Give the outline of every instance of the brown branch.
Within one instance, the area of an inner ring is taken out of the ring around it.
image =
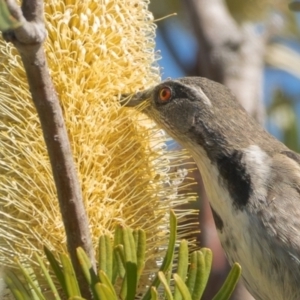
[[[210,1],[204,0],[190,0],[185,2],[187,8],[189,13],[192,24],[201,48],[201,52],[199,56],[201,66],[198,71],[203,73],[201,75],[219,82],[223,82],[225,75],[223,63],[224,57],[226,57],[228,51],[232,52],[232,49],[238,49],[241,42],[241,33],[233,20],[226,10],[225,5],[223,0],[214,0]]]
[[[289,9],[293,11],[297,11],[296,12],[300,11],[300,3],[299,1],[295,1],[290,3],[289,4]]]
[[[265,40],[263,36],[256,33],[253,26],[247,25],[239,26],[234,20],[228,11],[224,0],[191,0],[185,1],[195,33],[200,45],[200,52],[198,58],[199,67],[198,68],[198,75],[207,77],[214,80],[222,83],[229,87],[249,113],[255,117],[258,121],[262,122],[264,114],[261,98],[262,82],[262,74],[264,63]]]
[[[20,53],[26,72],[33,101],[37,110],[49,156],[58,197],[61,212],[67,238],[67,246],[81,287],[85,287],[82,291],[84,298],[90,298],[90,293],[87,285],[80,270],[80,266],[76,254],[76,248],[80,246],[84,249],[95,266],[95,262],[91,238],[90,236],[88,219],[83,204],[81,190],[78,178],[64,121],[61,107],[49,73],[44,50],[42,44],[46,36],[46,31],[43,19],[43,0],[24,0],[22,4],[22,9],[18,7],[14,0],[7,1],[9,10],[17,20],[21,22],[21,26],[17,29],[8,31],[3,33],[4,38],[14,44]]]

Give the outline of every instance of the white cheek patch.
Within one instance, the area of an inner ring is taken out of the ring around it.
[[[265,162],[265,160],[269,158],[269,157],[266,152],[262,150],[259,146],[255,145],[250,145],[248,148],[244,149],[245,156],[246,160],[246,162],[253,163],[257,163],[261,164]]]
[[[245,163],[248,174],[250,174],[251,178],[251,182],[252,182],[254,186],[254,190],[262,196],[266,196],[267,190],[267,185],[269,178],[271,174],[271,165],[272,161],[268,154],[264,151],[257,145],[252,145],[242,151],[244,152],[243,161]]]
[[[202,90],[200,87],[196,86],[192,86],[192,87],[190,86],[189,88],[194,91],[197,95],[198,99],[201,99],[204,104],[206,104],[206,105],[211,107],[212,105],[211,101],[210,100]]]

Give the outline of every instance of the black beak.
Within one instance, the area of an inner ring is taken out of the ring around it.
[[[138,92],[134,94],[124,94],[121,96],[121,100],[122,106],[129,107],[135,107],[145,102],[145,101],[150,99],[153,91],[153,88],[151,88],[144,91]]]

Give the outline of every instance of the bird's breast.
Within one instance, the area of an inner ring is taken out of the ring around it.
[[[221,167],[217,162],[213,162],[207,156],[204,149],[192,154],[201,173],[206,192],[212,209],[219,237],[223,248],[230,263],[237,262],[241,264],[243,281],[248,289],[257,300],[263,300],[300,299],[299,282],[293,278],[291,274],[285,271],[287,268],[285,262],[280,255],[276,255],[276,247],[279,247],[269,236],[257,212],[253,207],[257,203],[264,202],[266,197],[269,177],[271,173],[270,163],[270,158],[263,152],[258,147],[254,146],[247,149],[242,153],[235,153],[232,161],[228,162],[224,159]],[[221,171],[224,167],[233,168],[226,171]],[[240,199],[237,197],[245,197]]]

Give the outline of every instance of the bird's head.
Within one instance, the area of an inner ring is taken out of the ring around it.
[[[252,137],[251,131],[255,131],[256,135],[262,132],[252,119],[245,111],[226,87],[208,79],[199,77],[187,77],[178,79],[165,81],[145,91],[136,93],[126,105],[128,107],[133,107],[143,103],[142,107],[142,111],[150,117],[172,137],[187,148],[191,149],[195,143],[211,153],[220,150],[244,147],[248,146]]]

